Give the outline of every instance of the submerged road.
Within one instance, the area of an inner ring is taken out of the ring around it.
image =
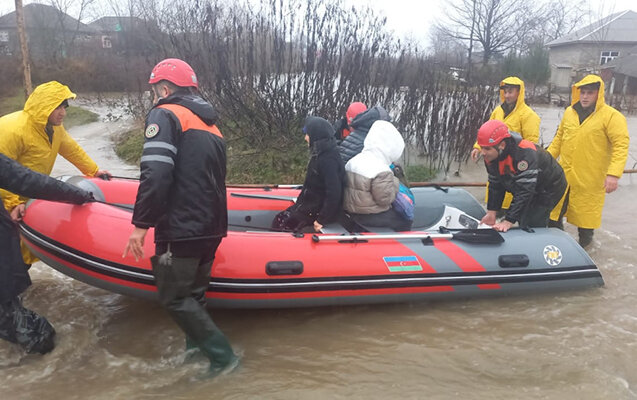
[[[58,331],[56,350],[46,356],[27,356],[14,347],[0,341],[0,383],[2,399],[237,399],[529,399],[637,399],[637,272],[635,263],[637,174],[623,176],[617,192],[607,196],[602,227],[596,233],[591,255],[598,264],[606,280],[605,288],[551,295],[448,302],[289,310],[211,311],[215,320],[244,357],[238,372],[213,380],[196,379],[207,363],[201,361],[183,365],[183,335],[158,304],[113,294],[70,279],[38,262],[32,269],[33,286],[26,292],[24,303],[49,318]],[[114,154],[109,136],[123,127],[101,122],[70,130],[73,136],[101,166],[120,176],[138,176],[137,167],[124,165]],[[545,142],[550,141],[562,111],[553,108],[539,109]],[[631,155],[627,168],[637,161],[637,117],[630,117]],[[468,166],[459,181],[486,179],[482,166]],[[54,175],[75,174],[75,169],[63,160],[57,162]],[[483,196],[484,188],[472,188],[476,196]],[[569,233],[576,234],[573,226],[566,226]]]

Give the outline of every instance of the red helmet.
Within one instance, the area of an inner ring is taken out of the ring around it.
[[[194,87],[198,89],[198,81],[195,73],[189,64],[182,60],[173,58],[161,60],[153,69],[149,79],[149,84],[155,84],[162,80],[168,81],[180,87]]]
[[[365,104],[360,102],[354,102],[349,105],[349,106],[346,113],[346,117],[348,125],[351,124],[352,120],[359,114],[367,110],[367,108]]]
[[[477,137],[477,144],[480,146],[489,147],[494,146],[500,143],[503,139],[511,137],[507,125],[501,121],[497,120],[489,120],[481,126],[478,132]]]

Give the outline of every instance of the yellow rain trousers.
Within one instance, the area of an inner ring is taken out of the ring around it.
[[[23,110],[6,115],[0,118],[0,152],[29,168],[37,172],[49,175],[52,169],[58,153],[74,165],[85,175],[94,176],[98,170],[98,166],[85,152],[66,131],[63,125],[53,127],[52,143],[44,130],[50,114],[65,100],[77,97],[68,87],[55,81],[51,81],[38,86],[29,97],[26,102]],[[29,199],[4,190],[0,190],[0,196],[6,209],[10,212],[17,205],[24,203]],[[30,264],[37,260],[23,244],[22,251],[25,263]]]
[[[604,103],[604,81],[597,75],[588,75],[572,87],[572,102],[565,112],[556,134],[548,150],[559,162],[564,170],[570,189],[568,208],[566,213],[567,221],[580,228],[595,229],[600,227],[605,195],[604,183],[607,175],[621,178],[628,155],[629,137],[626,119],[620,112]],[[580,100],[580,87],[596,82],[600,84],[599,92],[594,112],[580,124],[579,115],[573,107]],[[551,219],[557,220],[561,203],[552,212]]]
[[[520,88],[518,97],[514,108],[505,118],[505,112],[501,105],[495,108],[490,117],[490,120],[499,120],[504,122],[510,131],[517,132],[525,139],[535,143],[539,142],[540,118],[524,101],[525,95],[525,89],[524,82],[517,77],[508,77],[500,82],[500,87],[504,85],[519,85]],[[512,200],[512,193],[506,192],[502,205],[502,209],[508,209]],[[500,89],[500,97],[501,103],[504,103],[504,90]],[[485,197],[485,202],[488,202],[488,185]],[[473,148],[481,149],[476,141]]]

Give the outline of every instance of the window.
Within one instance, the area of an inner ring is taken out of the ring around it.
[[[9,40],[9,32],[7,31],[0,31],[0,42],[8,42]]]
[[[602,51],[601,54],[600,65],[602,65],[618,57],[619,55],[619,51]]]
[[[112,48],[112,42],[110,37],[108,36],[102,36],[102,46],[104,49],[108,49]]]

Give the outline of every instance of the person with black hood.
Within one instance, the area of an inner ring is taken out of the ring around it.
[[[143,257],[143,244],[148,228],[155,227],[155,256],[150,258],[160,301],[186,335],[186,347],[189,352],[198,349],[210,360],[210,376],[231,372],[238,365],[239,359],[234,353],[226,337],[215,324],[206,310],[206,295],[215,254],[223,238],[227,235],[226,154],[225,141],[216,125],[217,113],[209,103],[199,96],[197,78],[191,66],[179,59],[165,59],[155,66],[149,79],[154,95],[154,106],[146,117],[145,141],[140,162],[141,176],[132,219],[134,227],[123,256],[131,252],[137,260]]]
[[[352,130],[350,134],[340,143],[339,150],[342,160],[346,164],[352,158],[358,154],[363,150],[365,138],[371,127],[376,121],[381,120],[391,122],[391,119],[387,111],[382,106],[375,106],[357,115],[352,121],[350,125]]]
[[[334,134],[334,127],[324,118],[310,116],[305,119],[303,130],[310,149],[310,156],[303,188],[294,205],[277,215],[273,221],[272,228],[276,230],[291,231],[299,231],[306,227],[310,227],[314,231],[319,232],[325,224],[333,222],[337,220],[342,209],[342,202],[345,177],[344,164],[338,151]]]
[[[28,271],[28,265],[24,263],[21,251],[18,227],[4,207],[0,207],[0,338],[20,345],[29,353],[46,353],[54,349],[54,341],[55,331],[51,324],[43,317],[28,309],[23,306],[19,297],[32,283]],[[93,199],[92,193],[42,174],[35,172],[4,155],[0,153],[0,188],[25,197],[82,204]]]

